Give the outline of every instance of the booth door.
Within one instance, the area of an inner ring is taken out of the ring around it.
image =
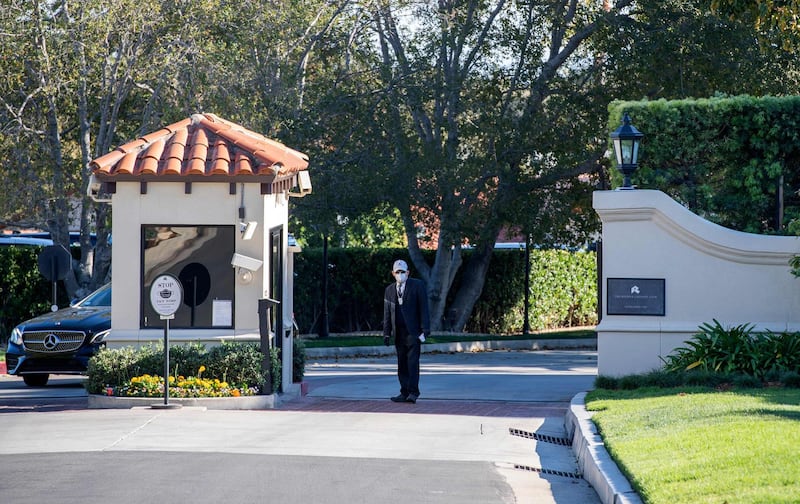
[[[283,226],[270,229],[269,248],[270,252],[269,293],[269,298],[282,302],[283,300],[283,275],[284,269],[283,252],[284,248],[283,239]],[[283,307],[279,304],[272,312],[272,326],[274,329],[276,346],[281,347],[283,338]]]

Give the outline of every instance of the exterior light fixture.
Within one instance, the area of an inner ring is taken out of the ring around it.
[[[239,225],[243,240],[249,240],[253,238],[256,229],[258,224],[257,221],[249,221],[247,222],[240,222]]]
[[[645,135],[632,125],[627,110],[623,115],[622,125],[610,134],[616,156],[617,168],[624,176],[624,181],[621,189],[633,189],[630,178],[637,168],[640,143]]]
[[[253,279],[253,273],[249,270],[243,268],[239,268],[237,275],[239,282],[246,285],[251,283]]]
[[[261,260],[236,253],[234,253],[231,262],[231,266],[237,269],[237,273],[236,276],[240,283],[244,284],[248,284],[252,281],[254,277],[253,273],[259,270],[263,263]]]

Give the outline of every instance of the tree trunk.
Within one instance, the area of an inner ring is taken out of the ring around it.
[[[68,250],[70,246],[68,215],[69,217],[69,204],[67,200],[67,188],[61,139],[59,131],[58,108],[53,97],[48,97],[46,142],[51,155],[52,163],[52,170],[53,200],[52,207],[48,209],[48,228],[54,243],[62,245]],[[75,296],[79,286],[74,275],[67,275],[63,281],[67,292],[67,297],[71,299]]]
[[[448,311],[447,321],[449,325],[449,330],[456,332],[462,332],[470,318],[474,306],[481,294],[493,253],[493,243],[484,243],[475,250],[463,269],[461,276],[462,280]]]
[[[83,45],[76,45],[76,54],[79,64],[83,70],[78,85],[78,103],[79,141],[81,156],[81,188],[87,188],[91,174],[89,166],[91,159],[91,134],[88,107],[88,94],[86,78],[88,72]],[[88,282],[90,287],[86,290],[92,290],[101,284],[96,280],[91,283],[94,267],[94,253],[91,242],[91,218],[93,207],[93,203],[83,190],[81,200],[80,223],[80,255],[78,277],[78,282],[84,285]]]
[[[428,282],[428,291],[431,322],[431,329],[437,331],[450,330],[447,321],[447,315],[445,311],[447,306],[447,296],[455,276],[462,264],[461,247],[445,246],[438,249]]]

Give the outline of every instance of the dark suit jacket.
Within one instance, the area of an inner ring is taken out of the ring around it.
[[[430,335],[430,327],[427,294],[424,282],[414,278],[407,278],[403,296],[403,303],[400,307],[409,333],[406,344],[417,342],[420,334]],[[386,286],[384,297],[383,324],[383,335],[396,339],[395,308],[398,302],[396,282]]]

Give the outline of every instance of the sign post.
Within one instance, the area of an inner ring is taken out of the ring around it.
[[[183,296],[182,287],[181,283],[175,276],[168,274],[162,274],[155,279],[151,285],[150,294],[150,298],[151,306],[164,322],[164,400],[163,404],[154,404],[150,407],[159,409],[176,408],[180,408],[180,404],[169,404],[169,320],[173,319],[176,312],[181,305]]]
[[[62,245],[52,245],[44,248],[38,258],[38,265],[40,273],[48,280],[52,282],[52,296],[53,302],[51,306],[51,311],[58,311],[56,286],[58,280],[64,280],[71,269],[71,255]]]

